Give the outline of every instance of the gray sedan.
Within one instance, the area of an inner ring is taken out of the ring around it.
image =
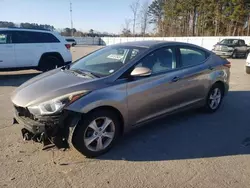
[[[219,108],[224,96],[228,93],[230,72],[230,62],[201,47],[187,43],[156,41],[141,41],[108,46],[90,54],[69,65],[42,74],[28,81],[15,90],[11,97],[15,110],[14,123],[22,124],[22,132],[24,139],[28,140],[32,139],[46,144],[50,142],[58,147],[68,147],[72,145],[80,152],[88,157],[98,156],[108,151],[116,142],[119,137],[130,130],[157,118],[183,110],[194,108],[202,108],[209,112],[215,112]]]

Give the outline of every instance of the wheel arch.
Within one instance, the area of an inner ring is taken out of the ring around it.
[[[223,94],[224,96],[226,94],[227,88],[226,90],[226,85],[223,81],[219,80],[215,81],[217,82],[214,82],[210,88],[211,89],[214,85],[218,85],[217,84],[221,86]]]
[[[124,118],[121,112],[116,108],[112,106],[104,105],[105,106],[100,106],[95,108],[91,110],[86,113],[82,114],[82,118],[84,119],[84,117],[88,116],[88,115],[97,111],[102,111],[100,110],[107,111],[111,111],[116,114],[119,119],[119,120],[121,123],[121,134],[125,133],[124,132],[124,124],[125,126]]]
[[[58,52],[45,52],[47,53],[43,53],[40,58],[39,60],[38,67],[42,61],[42,59],[49,56],[53,56],[58,58],[61,62],[64,62],[64,60],[60,53]]]

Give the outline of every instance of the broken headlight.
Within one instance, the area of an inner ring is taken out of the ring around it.
[[[86,91],[80,91],[82,92],[77,92],[69,94],[59,97],[56,98],[39,104],[28,107],[29,110],[32,114],[37,115],[50,115],[60,113],[64,107],[72,103],[88,93],[90,92]]]

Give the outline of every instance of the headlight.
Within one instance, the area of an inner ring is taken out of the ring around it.
[[[37,115],[49,115],[53,114],[60,113],[65,106],[70,104],[77,100],[84,95],[85,95],[89,92],[87,91],[80,91],[82,92],[77,92],[65,95],[48,101],[35,105],[28,107],[29,110],[32,114]]]

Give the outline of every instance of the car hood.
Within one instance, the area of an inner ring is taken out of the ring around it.
[[[93,89],[93,88],[89,86],[94,84],[87,84],[99,79],[86,76],[77,76],[68,70],[62,71],[60,69],[56,69],[37,76],[29,80],[23,84],[14,91],[11,96],[11,100],[15,105],[25,107],[46,101],[67,94],[74,92]]]

